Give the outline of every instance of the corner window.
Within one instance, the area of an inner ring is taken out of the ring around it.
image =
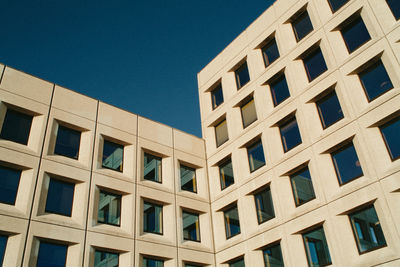
[[[123,171],[123,160],[124,146],[107,140],[104,140],[103,150],[102,163],[102,167],[105,168],[118,171],[121,172]]]
[[[400,18],[400,2],[397,0],[386,0],[386,1],[394,16],[396,20],[399,20]]]
[[[290,97],[290,94],[285,75],[283,72],[282,74],[280,74],[269,83],[270,87],[271,93],[273,100],[274,106],[276,106],[283,102],[285,100]]]
[[[305,167],[290,176],[290,180],[293,194],[296,206],[297,207],[314,199],[315,199],[315,195],[312,182],[310,173],[308,167]]]
[[[318,228],[308,232],[302,234],[307,256],[308,264],[311,267],[315,267],[324,266],[332,264],[328,247],[323,228],[322,226]]]
[[[144,155],[144,179],[160,183],[162,182],[161,176],[162,174],[162,158],[145,152]]]
[[[143,257],[143,266],[146,267],[163,267],[164,265],[164,261],[162,260],[156,259],[145,257]]]
[[[234,261],[229,262],[229,267],[245,267],[245,264],[244,259],[242,256],[241,258],[233,260]]]
[[[144,232],[159,234],[163,235],[163,222],[162,211],[163,207],[160,205],[145,201],[144,204],[144,211],[143,222]]]
[[[180,165],[180,174],[181,186],[181,190],[197,193],[196,176],[196,171],[195,169],[184,165]]]
[[[3,235],[0,235],[0,266],[4,265],[3,264],[4,257],[7,243],[8,239],[8,237]]]
[[[100,190],[99,198],[98,217],[97,221],[100,223],[108,224],[113,225],[120,226],[121,212],[121,195],[119,195]]]
[[[261,48],[263,56],[265,67],[267,67],[280,57],[280,56],[277,44],[274,36],[271,40],[270,40]]]
[[[383,138],[392,160],[393,161],[400,158],[400,139],[398,135],[399,135],[400,131],[400,117],[398,117],[391,120],[385,124],[379,127],[382,134]]]
[[[225,228],[226,232],[226,238],[228,239],[239,234],[240,234],[240,226],[238,210],[236,203],[235,205],[224,211]]]
[[[243,64],[238,67],[235,71],[235,75],[237,88],[238,90],[248,83],[250,81],[249,70],[248,72],[247,62],[244,62]]]
[[[350,214],[349,216],[356,241],[359,253],[363,253],[367,252],[386,246],[386,242],[377,214],[373,205],[371,205],[359,211]]]
[[[281,248],[279,243],[275,244],[274,244],[266,246],[263,250],[263,254],[265,267],[284,267],[284,262],[282,257]]]
[[[307,55],[303,58],[303,62],[307,75],[309,83],[310,82],[317,78],[319,76],[326,71],[327,71],[327,67],[321,50],[319,46],[317,48],[313,50]]]
[[[309,16],[307,10],[306,10],[298,14],[296,14],[294,18],[292,20],[292,26],[297,42],[298,42],[308,35],[309,33],[313,31],[313,26],[312,24]]]
[[[16,200],[19,185],[21,173],[21,170],[19,170],[3,166],[0,165],[0,202],[6,204],[10,205],[14,205]]]
[[[183,229],[183,234],[184,240],[187,240],[200,242],[200,234],[199,215],[197,214],[185,211],[182,211]]]
[[[340,148],[336,151],[331,153],[331,155],[334,165],[335,169],[338,179],[340,185],[347,183],[363,175],[363,173],[360,162],[357,155],[356,151],[352,142]]]
[[[227,125],[227,123],[225,119],[223,120],[215,126],[215,129],[216,145],[218,147],[220,146],[229,140]]]
[[[21,144],[27,145],[31,128],[32,120],[33,116],[25,114],[18,111],[7,108],[0,134],[0,138]]]
[[[302,143],[302,141],[295,115],[287,120],[283,122],[279,126],[282,143],[284,150],[284,152],[287,152]]]
[[[52,178],[50,178],[46,202],[45,212],[47,212],[70,217],[72,213],[72,209],[74,193],[75,184],[67,182]]]
[[[243,128],[245,128],[257,120],[257,115],[256,110],[255,103],[253,98],[251,98],[241,106],[241,112],[242,118]]]
[[[234,176],[231,158],[229,156],[229,158],[225,160],[219,166],[218,165],[220,178],[221,190],[223,190],[233,184],[234,184]]]
[[[113,253],[99,250],[95,250],[94,265],[94,267],[115,267],[119,266],[119,254],[117,253]]]
[[[222,86],[220,82],[211,92],[212,106],[213,110],[215,109],[224,102]]]
[[[320,99],[316,101],[316,107],[317,105],[318,112],[323,128],[324,130],[338,121],[344,118],[342,109],[336,94],[334,90],[333,89],[330,93]]]
[[[68,246],[66,245],[57,244],[43,241],[40,241],[39,250],[38,254],[37,259],[36,267],[47,267],[51,266],[58,267],[62,267],[66,265],[66,260],[68,248]]]
[[[381,60],[377,61],[358,74],[359,77],[367,97],[368,101],[371,101],[393,88],[393,85],[383,64]]]
[[[79,151],[81,135],[81,132],[76,130],[71,129],[61,125],[59,125],[58,128],[54,154],[63,156],[75,159],[78,159],[79,155]]]
[[[249,162],[250,172],[253,172],[266,164],[261,139],[259,139],[259,140],[247,147],[248,160]]]
[[[259,192],[255,193],[254,196],[256,206],[256,210],[258,222],[260,224],[269,220],[275,218],[275,216],[273,204],[270,187],[268,185],[268,187]]]
[[[346,4],[349,0],[328,0],[328,2],[330,5],[331,9],[333,13],[340,9],[342,6]]]
[[[340,31],[341,33],[349,53],[351,53],[360,47],[371,39],[370,35],[360,15],[359,15],[355,18],[351,18],[351,20],[349,21],[345,21],[346,25],[343,26]]]

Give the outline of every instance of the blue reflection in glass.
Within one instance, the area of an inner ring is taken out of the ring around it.
[[[71,158],[76,159],[78,159],[79,154],[80,140],[81,136],[81,132],[59,125],[57,135],[55,147],[54,154],[60,155]]]
[[[275,80],[270,83],[271,94],[273,99],[274,105],[275,106],[279,105],[281,103],[285,100],[290,97],[290,94],[286,79],[284,74],[282,74]]]
[[[38,257],[36,267],[65,267],[68,247],[67,245],[63,245],[46,242],[40,242]]]
[[[335,92],[336,91],[332,91],[331,93],[316,102],[316,103],[323,127],[324,129],[330,126],[344,117],[343,114],[339,101]]]
[[[363,173],[360,162],[357,155],[356,151],[352,142],[351,143],[343,147],[338,151],[331,154],[339,181],[341,185],[351,181],[363,175]]]
[[[310,82],[319,76],[327,70],[327,67],[321,50],[319,47],[316,49],[303,59],[303,61],[307,74],[309,82]]]
[[[21,172],[21,170],[18,170],[6,167],[0,165],[0,202],[5,204],[14,205],[15,203],[16,198],[20,180]]]
[[[400,140],[399,136],[400,130],[400,117],[397,117],[384,125],[380,128],[385,142],[390,154],[392,160],[396,160],[396,159],[400,158]]]
[[[31,128],[32,120],[33,116],[25,114],[11,109],[7,109],[5,117],[3,123],[0,135],[0,138],[8,140],[22,144],[27,145]]]
[[[389,90],[393,88],[393,85],[381,60],[378,61],[359,74],[360,79],[363,86],[368,99],[368,101],[372,101]]]
[[[51,213],[67,216],[71,216],[75,184],[62,181],[56,179],[50,178],[49,187],[47,196],[46,205],[45,211]]]
[[[371,38],[367,29],[360,15],[359,17],[355,19],[349,24],[344,27],[341,31],[344,40],[347,46],[347,48],[349,52],[350,53],[354,51],[365,43],[371,39]]]

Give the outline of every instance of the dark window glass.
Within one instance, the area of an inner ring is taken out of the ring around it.
[[[347,25],[346,25],[341,29],[341,33],[346,44],[349,53],[351,53],[368,41],[371,39],[371,38],[367,29],[360,15],[357,18],[352,21]]]
[[[316,102],[317,107],[323,128],[325,129],[343,118],[344,118],[340,103],[334,90],[332,92],[322,98]]]
[[[244,62],[235,72],[236,83],[237,85],[237,89],[239,89],[249,82],[250,81],[249,70],[248,72],[247,62]]]
[[[55,147],[54,154],[60,155],[71,158],[76,159],[78,159],[79,154],[80,140],[81,136],[81,132],[59,125],[57,135]]]
[[[262,144],[261,140],[258,140],[258,141],[248,147],[247,148],[248,159],[249,161],[250,172],[252,172],[256,170],[265,165],[265,159]]]
[[[302,143],[302,141],[297,123],[296,119],[297,118],[293,117],[279,126],[280,130],[281,138],[284,150],[284,152],[287,152],[298,145]]]
[[[292,189],[293,194],[296,206],[299,206],[313,199],[315,199],[315,195],[312,182],[310,173],[308,167],[306,167],[291,175],[290,174],[290,178]]]
[[[359,77],[361,81],[363,87],[369,102],[375,99],[389,90],[393,88],[393,85],[381,60],[380,60],[375,63],[363,71],[359,73]]]
[[[278,105],[285,100],[290,97],[290,94],[286,79],[284,74],[281,74],[279,77],[270,83],[270,87],[272,98],[273,98],[274,106]]]
[[[332,263],[331,260],[327,242],[325,236],[324,232],[323,227],[318,228],[303,234],[303,239],[306,250],[307,257],[308,261],[308,265],[311,267],[316,267],[329,265]]]
[[[352,142],[332,153],[331,154],[335,169],[340,185],[344,184],[353,180],[363,175],[363,173],[360,162],[357,155],[356,151]]]
[[[380,129],[384,139],[386,145],[389,151],[390,156],[392,160],[396,160],[396,159],[400,158],[400,140],[399,136],[400,130],[400,117],[398,117],[381,126]]]
[[[75,184],[73,183],[66,182],[52,178],[50,178],[49,186],[47,196],[45,211],[51,213],[67,216],[71,216]]]
[[[144,179],[160,183],[162,182],[161,178],[162,170],[162,158],[157,156],[151,155],[153,154],[144,153]]]
[[[234,177],[232,163],[231,158],[229,158],[220,165],[219,166],[220,181],[221,185],[221,190],[223,190],[233,184],[234,184]]]
[[[197,192],[196,177],[196,170],[193,168],[187,166],[181,165],[180,166],[180,170],[181,186],[181,190],[183,190],[196,193]]]
[[[185,264],[185,267],[201,267],[204,265],[199,265],[195,264],[197,265],[193,264]]]
[[[224,102],[222,86],[221,84],[218,84],[216,88],[211,91],[212,104],[212,108],[214,109],[216,108]]]
[[[333,13],[334,12],[335,12],[348,2],[350,0],[328,0],[329,3]]]
[[[143,259],[143,263],[144,267],[163,267],[164,265],[164,261],[162,260],[155,259],[144,257]]]
[[[377,215],[373,205],[361,210],[353,213],[349,215],[350,220],[352,225],[353,232],[356,240],[359,253],[367,252],[381,247],[386,246],[386,241]]]
[[[386,0],[387,3],[391,10],[393,14],[397,21],[398,19],[399,21],[400,15],[400,2],[397,0]]]
[[[279,52],[277,44],[275,38],[273,38],[265,44],[262,48],[262,52],[264,60],[265,66],[266,67],[267,67],[271,64],[277,59],[278,59],[280,55]]]
[[[123,171],[123,162],[124,146],[105,140],[104,141],[103,152],[102,163],[102,167],[114,170],[121,172]]]
[[[36,267],[65,267],[66,263],[66,259],[68,247],[67,245],[63,245],[45,242],[41,241],[40,243],[39,250]]]
[[[257,116],[255,104],[254,99],[252,98],[241,107],[241,111],[243,126],[243,128],[245,128],[257,120]]]
[[[304,38],[306,36],[312,31],[313,31],[313,27],[309,16],[307,10],[306,10],[300,14],[295,18],[293,19],[292,24],[296,39],[298,42]]]
[[[162,210],[162,206],[152,203],[148,202],[144,202],[144,214],[143,218],[144,222],[143,221],[144,232],[154,233],[159,234],[163,234],[163,223]]]
[[[96,250],[95,253],[95,258],[94,267],[118,267],[119,265],[119,255],[118,253],[114,253]]]
[[[18,170],[6,167],[0,165],[0,202],[5,204],[14,205],[15,203],[16,198],[20,180],[21,172],[21,170]]]
[[[200,242],[200,232],[199,219],[199,215],[197,214],[192,213],[184,211],[182,212],[183,228],[183,234],[184,240],[196,241]]]
[[[236,235],[240,234],[240,226],[238,210],[237,206],[236,205],[224,211],[225,226],[226,232],[226,238],[228,239]]]
[[[321,50],[319,47],[313,51],[303,59],[304,66],[306,70],[308,79],[309,81],[310,82],[319,76],[327,70],[327,67]]]
[[[6,236],[0,235],[0,266],[4,265],[3,264],[4,257],[7,243],[8,237]]]
[[[0,138],[8,140],[22,144],[27,145],[29,137],[32,121],[32,116],[11,109],[7,109],[0,134]]]
[[[229,267],[245,267],[245,265],[244,258],[240,258],[240,259],[235,260],[229,263]]]
[[[120,226],[121,209],[121,195],[119,195],[100,190],[99,198],[98,217],[98,222],[108,224]]]
[[[263,249],[263,252],[265,267],[284,267],[284,262],[282,256],[280,244],[274,244],[269,246],[268,246]]]
[[[226,120],[225,119],[219,123],[215,126],[216,145],[218,147],[225,143],[225,142],[229,140],[229,138],[227,126]]]
[[[271,193],[271,191],[269,187],[268,187],[263,190],[255,194],[254,195],[255,200],[256,208],[258,223],[260,224],[271,219],[275,217],[274,209],[273,204]]]

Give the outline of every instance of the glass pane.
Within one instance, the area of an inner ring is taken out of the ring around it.
[[[269,187],[254,195],[256,205],[256,209],[258,221],[259,225],[260,224],[271,219],[275,217],[273,203],[270,189]]]
[[[265,267],[284,267],[284,264],[281,252],[281,249],[280,244],[276,244],[276,245],[269,246],[264,249],[263,252],[264,257]]]
[[[397,21],[398,19],[399,21],[400,15],[400,1],[396,0],[386,0],[387,3],[391,10],[393,14]]]
[[[144,179],[161,183],[162,163],[162,158],[146,153],[144,153]]]
[[[313,27],[307,11],[307,10],[302,13],[296,18],[294,20],[292,23],[292,25],[296,38],[297,42],[301,40],[310,33],[313,29]]]
[[[334,164],[337,176],[341,185],[351,181],[363,175],[363,172],[355,149],[353,143],[350,143],[338,151],[331,154]]]
[[[103,191],[100,191],[99,197],[98,218],[98,222],[101,223],[109,224],[114,225],[120,225],[121,207],[121,196]]]
[[[143,217],[144,221],[143,225],[144,229],[144,232],[148,232],[153,233],[162,234],[162,219],[162,206],[157,205],[149,202],[144,202],[144,215]]]
[[[347,48],[349,52],[350,53],[354,51],[362,45],[371,39],[371,38],[367,29],[361,17],[362,16],[359,16],[353,21],[349,24],[344,27],[341,31],[344,40],[346,44]]]
[[[33,116],[25,114],[11,109],[7,109],[4,120],[0,135],[0,138],[8,140],[22,144],[26,146],[28,142]]]
[[[248,70],[247,64],[245,61],[235,72],[236,81],[237,85],[237,89],[239,89],[249,82],[250,80],[250,78]]]
[[[257,116],[255,104],[254,99],[251,99],[251,100],[241,107],[241,111],[243,123],[243,128],[245,128],[257,120]]]
[[[328,0],[328,1],[333,12],[335,12],[350,0]]]
[[[221,189],[222,190],[228,187],[233,184],[234,184],[234,177],[232,163],[231,159],[229,158],[230,159],[220,165],[219,168],[220,177]]]
[[[250,146],[247,148],[249,164],[250,168],[250,172],[252,172],[265,165],[265,161],[263,149],[261,139],[254,144]]]
[[[201,267],[204,265],[199,265],[195,264],[197,265],[193,264],[185,264],[185,267]]]
[[[102,251],[95,250],[95,260],[94,267],[118,267],[119,265],[119,255],[118,253],[114,253]]]
[[[280,55],[279,52],[275,38],[274,38],[268,42],[262,49],[263,56],[265,65],[266,67],[273,63],[276,59],[278,59]]]
[[[62,181],[56,179],[50,178],[49,186],[47,195],[45,211],[51,213],[67,216],[71,216],[75,184]]]
[[[324,129],[330,126],[344,117],[343,114],[339,101],[335,92],[336,91],[334,91],[329,94],[323,98],[316,102],[316,103],[321,121]]]
[[[244,258],[240,258],[240,259],[234,261],[230,263],[229,262],[229,267],[245,267],[245,265]]]
[[[303,233],[303,238],[306,250],[307,257],[309,266],[312,267],[316,267],[323,266],[331,264],[331,260],[327,242],[325,237],[323,228],[321,227],[304,234]]]
[[[378,97],[387,91],[393,88],[392,83],[381,60],[380,60],[359,74],[360,79],[368,99],[368,101],[371,101]]]
[[[65,267],[68,247],[67,245],[63,245],[50,243],[46,242],[40,242],[38,257],[36,267]]]
[[[310,173],[308,167],[307,167],[303,169],[290,176],[290,179],[292,187],[293,194],[295,201],[296,206],[299,206],[313,199],[315,199],[315,195],[312,182]]]
[[[240,227],[239,216],[237,206],[234,206],[228,210],[224,211],[225,224],[226,232],[226,237],[227,239],[234,236],[238,234],[240,234]]]
[[[159,260],[148,258],[143,258],[143,263],[144,267],[162,267],[164,266],[164,262],[163,260]]]
[[[181,186],[181,190],[183,190],[196,193],[197,192],[196,177],[196,170],[193,168],[182,165],[180,165],[180,170]]]
[[[327,67],[321,50],[319,47],[309,55],[303,59],[303,62],[307,73],[308,79],[310,82],[316,78],[327,70]]]
[[[81,136],[81,132],[59,125],[57,133],[57,135],[55,147],[54,154],[60,155],[71,158],[78,159],[79,154],[80,140]]]
[[[286,79],[284,73],[277,78],[277,79],[272,82],[271,81],[270,87],[273,100],[275,106],[279,105],[279,104],[285,100],[290,97],[290,94]]]
[[[292,118],[287,122],[281,126],[280,125],[280,130],[282,142],[284,150],[285,153],[298,145],[302,143],[302,141],[297,123],[296,119]]]
[[[219,84],[211,93],[212,101],[212,105],[213,109],[214,109],[224,102],[223,93],[221,84]]]
[[[123,170],[123,158],[124,146],[105,140],[104,139],[103,152],[102,163],[102,167],[122,172]]]
[[[381,127],[380,129],[392,160],[396,160],[396,159],[400,158],[400,139],[398,135],[399,135],[400,131],[400,117],[399,117],[390,121]]]
[[[373,205],[359,211],[355,212],[349,215],[352,225],[353,231],[357,244],[358,249],[360,253],[370,251],[387,245],[385,239],[377,214]]]
[[[215,127],[216,143],[217,147],[221,146],[224,143],[229,140],[227,125],[226,120],[224,120],[217,125]]]
[[[0,235],[0,266],[4,265],[3,264],[4,257],[7,243],[8,237],[6,236]]]
[[[0,165],[0,202],[5,204],[14,205],[15,203],[16,198],[20,180],[21,172],[21,170],[18,170],[6,167]]]
[[[199,220],[199,216],[200,215],[182,211],[183,227],[183,232],[184,240],[199,241],[200,241],[200,233]]]

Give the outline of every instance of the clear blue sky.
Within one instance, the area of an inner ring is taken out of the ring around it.
[[[0,62],[89,96],[201,137],[200,118],[197,83],[197,73],[223,49],[271,4],[272,0],[250,0],[246,1],[232,0],[147,0],[142,1],[130,0],[0,0],[0,11],[1,23]]]

